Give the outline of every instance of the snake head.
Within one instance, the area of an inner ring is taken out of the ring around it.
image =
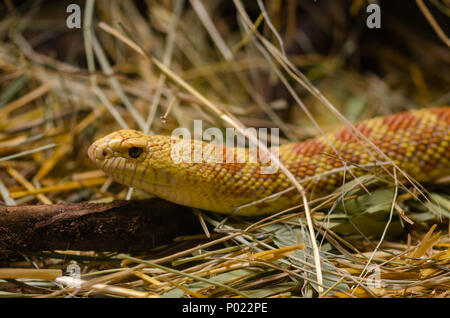
[[[142,184],[147,182],[163,185],[169,185],[173,183],[172,179],[167,178],[167,170],[169,162],[167,160],[167,154],[170,150],[170,138],[165,136],[153,135],[147,135],[141,132],[134,130],[119,130],[95,141],[89,148],[88,153],[90,159],[102,170],[114,180],[122,184],[134,187],[142,188]]]
[[[123,159],[132,161],[141,162],[146,158],[148,141],[146,135],[134,130],[119,130],[121,131],[114,132],[96,141],[89,147],[88,154],[91,160],[99,166],[103,170],[106,172],[117,169],[117,163],[113,164],[115,159]]]
[[[187,150],[192,150],[191,155],[195,158],[195,148],[213,152],[214,147],[209,147],[200,141],[184,140],[173,136],[147,135],[141,132],[133,130],[119,130],[95,141],[89,148],[88,153],[91,160],[110,177],[116,182],[142,190],[173,202],[189,206],[221,212],[230,212],[237,203],[231,200],[224,183],[234,183],[227,167],[220,164],[184,160],[183,153]]]

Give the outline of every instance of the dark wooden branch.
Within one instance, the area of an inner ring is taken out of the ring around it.
[[[160,199],[155,198],[146,200],[126,201],[115,201],[111,203],[84,203],[17,206],[0,206],[0,250],[7,251],[34,252],[46,250],[64,250],[68,249],[77,250],[110,251],[136,253],[144,253],[153,247],[172,242],[176,236],[202,232],[198,220],[189,208],[177,205]]]

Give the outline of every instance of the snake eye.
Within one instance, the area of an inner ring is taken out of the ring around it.
[[[138,147],[132,147],[128,149],[128,153],[130,157],[135,158],[137,158],[142,154],[143,150],[142,148]]]

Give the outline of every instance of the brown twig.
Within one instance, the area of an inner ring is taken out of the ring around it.
[[[47,250],[73,249],[78,250],[113,251],[121,251],[134,253],[147,251],[153,247],[172,242],[176,236],[197,233],[201,230],[197,219],[190,209],[159,199],[152,199],[129,201],[116,201],[109,203],[80,203],[45,205],[0,206],[0,250],[9,251],[33,252]]]

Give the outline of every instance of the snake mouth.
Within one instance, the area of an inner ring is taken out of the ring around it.
[[[99,147],[97,143],[93,143],[88,149],[88,156],[93,163],[99,168],[104,171],[107,172],[105,169],[105,166],[107,162],[105,154],[105,150],[100,147]]]
[[[89,146],[88,151],[88,156],[92,162],[94,162],[97,166],[103,170],[105,170],[103,168],[108,159],[113,158],[113,153],[109,147],[107,143],[106,145],[101,138]]]

